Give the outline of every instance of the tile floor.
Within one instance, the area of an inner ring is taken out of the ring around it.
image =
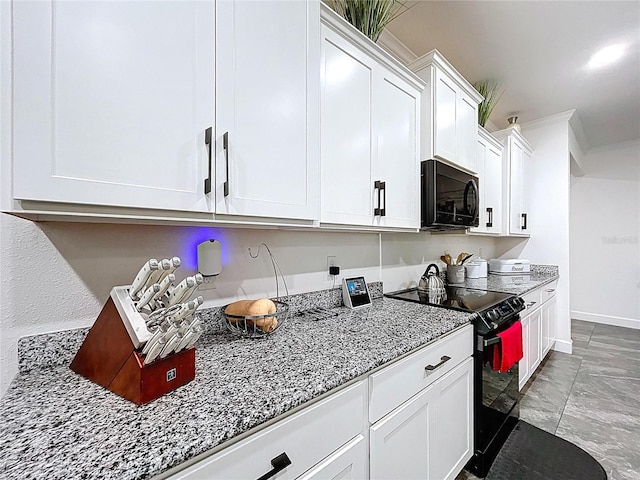
[[[525,387],[520,407],[520,419],[569,441],[584,449],[603,465],[609,480],[640,480],[640,330],[572,320],[573,355],[552,351]],[[475,476],[463,471],[456,480],[476,480]]]

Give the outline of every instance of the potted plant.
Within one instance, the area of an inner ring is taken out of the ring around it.
[[[498,93],[498,87],[497,83],[489,80],[483,80],[473,84],[474,88],[485,98],[478,106],[478,122],[480,126],[484,127],[493,109],[499,100],[503,92]]]
[[[330,7],[373,41],[376,42],[385,27],[402,12],[405,2],[398,0],[325,0],[326,4]]]

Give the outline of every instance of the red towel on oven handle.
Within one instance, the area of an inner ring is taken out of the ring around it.
[[[522,331],[522,325],[520,321],[516,321],[507,329],[497,334],[501,341],[494,346],[492,368],[497,371],[503,373],[510,369],[514,364],[523,358]]]

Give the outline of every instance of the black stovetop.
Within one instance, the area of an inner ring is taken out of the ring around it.
[[[385,296],[408,301],[468,312],[479,312],[484,311],[496,305],[513,296],[512,294],[472,289],[460,286],[445,285],[446,294],[441,296],[428,295],[428,294],[415,288],[386,293]]]

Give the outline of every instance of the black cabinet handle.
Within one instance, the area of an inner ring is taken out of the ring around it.
[[[528,214],[524,213],[520,215],[522,215],[523,223],[522,229],[525,230],[527,229],[527,215]]]
[[[262,476],[257,479],[259,480],[266,480],[274,476],[278,473],[283,470],[292,463],[288,456],[286,455],[286,451],[271,460],[272,470],[271,470]]]
[[[228,132],[225,132],[223,136],[223,147],[225,154],[226,178],[224,185],[224,195],[225,197],[229,195],[229,180],[230,176],[229,171],[229,153],[228,136]]]
[[[208,177],[204,181],[204,193],[207,194],[211,192],[212,184],[211,186],[212,180],[212,127],[210,127],[205,130],[205,143],[208,147]]]
[[[438,364],[434,365],[427,365],[424,370],[429,372],[434,370],[438,368],[451,359],[451,357],[447,356],[443,356],[442,355],[441,360]]]
[[[382,215],[381,214],[382,210],[381,205],[381,200],[382,186],[383,182],[379,181],[375,180],[377,181],[374,181],[374,190],[377,190],[377,206],[374,210],[374,216]]]
[[[380,183],[380,189],[382,190],[383,198],[383,204],[384,206],[381,205],[380,212],[381,217],[386,215],[386,182],[382,181]]]
[[[493,225],[493,208],[491,207],[487,207],[486,209],[488,216],[488,220],[486,224],[486,227],[492,227]]]

